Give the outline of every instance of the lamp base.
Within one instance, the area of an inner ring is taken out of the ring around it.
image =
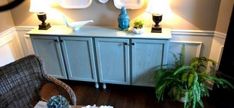
[[[151,32],[152,33],[162,33],[162,28],[160,27],[152,27]]]
[[[43,24],[44,23],[40,24],[38,29],[41,30],[48,30],[51,26],[49,23],[45,23]]]

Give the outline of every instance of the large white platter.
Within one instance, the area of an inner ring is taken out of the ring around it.
[[[59,0],[59,3],[61,7],[69,9],[77,9],[86,8],[90,6],[92,2],[92,0]]]
[[[104,4],[108,2],[110,0],[98,0],[99,2]]]
[[[128,9],[140,9],[144,4],[144,0],[114,0],[114,4],[116,8],[121,9],[122,6],[124,6]]]

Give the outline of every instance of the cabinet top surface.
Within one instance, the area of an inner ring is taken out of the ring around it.
[[[40,36],[40,35],[53,36],[76,36],[93,37],[110,37],[127,38],[145,38],[162,39],[168,39],[172,38],[170,29],[164,28],[162,29],[162,33],[151,33],[151,28],[149,27],[144,27],[144,33],[140,34],[136,34],[129,31],[121,31],[116,28],[112,27],[100,26],[85,26],[81,28],[77,31],[73,31],[72,29],[65,26],[52,26],[50,29],[46,30],[38,30],[38,28],[35,28],[29,32],[27,33],[31,35],[35,35]]]

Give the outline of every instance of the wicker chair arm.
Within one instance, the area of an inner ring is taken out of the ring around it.
[[[69,97],[72,102],[71,104],[76,105],[76,99],[77,101],[76,96],[74,92],[68,85],[61,81],[55,78],[48,75],[44,74],[44,78],[46,78],[46,80],[56,85],[61,87],[63,89],[68,93]]]

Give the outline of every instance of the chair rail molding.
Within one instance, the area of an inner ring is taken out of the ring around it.
[[[224,39],[225,41],[226,37],[226,34],[221,32],[215,31],[214,32],[214,37]]]
[[[213,37],[214,35],[214,31],[202,30],[185,30],[173,29],[172,31],[172,35],[176,35],[191,36],[204,36]]]
[[[15,30],[18,31],[27,31],[27,32],[35,28],[37,26],[15,26]]]

